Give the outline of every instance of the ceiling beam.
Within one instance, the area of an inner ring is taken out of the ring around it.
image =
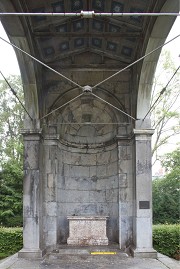
[[[138,32],[130,32],[126,33],[116,32],[63,32],[63,33],[52,31],[53,32],[36,31],[38,32],[33,32],[33,36],[38,38],[39,37],[75,37],[95,37],[93,36],[102,37],[111,37],[122,38],[126,37],[133,38],[143,38],[142,33]]]

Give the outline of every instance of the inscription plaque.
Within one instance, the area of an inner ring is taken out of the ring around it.
[[[150,201],[139,201],[139,209],[150,209]]]

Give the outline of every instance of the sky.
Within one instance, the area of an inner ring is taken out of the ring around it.
[[[4,42],[5,41],[0,40],[0,71],[5,75],[3,76],[7,76],[11,74],[13,75],[17,75],[20,74],[18,63],[16,57],[14,50],[11,46]],[[0,21],[0,37],[4,38],[4,39],[8,40],[7,36],[1,23]]]

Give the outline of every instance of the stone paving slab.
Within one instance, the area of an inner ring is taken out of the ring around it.
[[[168,257],[164,256],[165,257],[160,257],[160,260],[153,259],[145,259],[128,257],[124,257],[113,255],[95,255],[97,256],[89,255],[61,255],[57,258],[52,260],[47,257],[43,260],[36,260],[36,261],[24,259],[17,258],[17,255],[7,259],[3,262],[0,263],[0,269],[170,269],[179,269],[180,267],[178,262],[171,259],[171,263]],[[166,263],[166,257],[168,262]],[[163,259],[163,262],[160,261]]]
[[[180,261],[177,261],[173,259],[162,254],[158,253],[158,259],[161,263],[165,264],[168,268],[173,269],[180,269]]]

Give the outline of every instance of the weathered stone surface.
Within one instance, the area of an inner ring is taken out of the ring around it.
[[[107,217],[105,216],[78,216],[72,217],[74,216],[68,216],[69,224],[69,237],[66,242],[70,245],[82,245],[80,246],[89,245],[108,245],[108,239],[106,235],[106,225]]]

